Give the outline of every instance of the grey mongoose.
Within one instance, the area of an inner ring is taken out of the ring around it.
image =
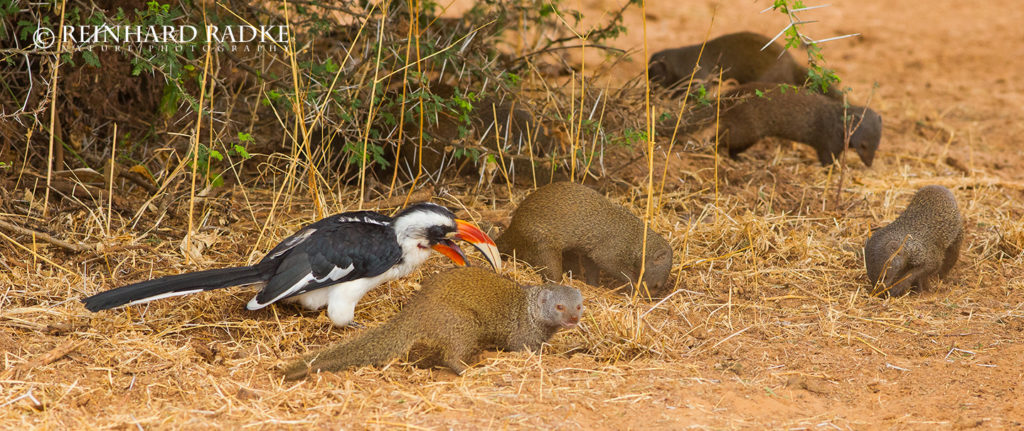
[[[854,150],[865,165],[870,167],[880,142],[882,130],[882,119],[874,110],[860,106],[844,107],[843,103],[804,89],[765,83],[750,83],[728,90],[721,97],[720,114],[716,104],[697,108],[684,117],[685,123],[678,129],[682,133],[688,133],[713,125],[717,114],[719,123],[719,150],[728,152],[734,158],[764,137],[776,137],[807,144],[815,149],[819,162],[824,166],[832,164],[844,150],[844,112],[848,124],[856,127],[850,137],[849,148]],[[676,120],[661,123],[658,128],[660,134],[671,134]]]
[[[559,330],[574,327],[579,323],[583,307],[581,293],[574,288],[553,284],[522,286],[489,270],[477,267],[466,267],[439,273],[424,282],[421,290],[412,297],[402,310],[384,324],[370,329],[350,340],[310,355],[287,366],[283,373],[288,380],[303,378],[311,372],[336,371],[363,365],[383,365],[407,352],[420,365],[445,365],[460,376],[481,350],[492,348],[508,351],[527,349],[536,350]]]
[[[582,264],[588,284],[597,285],[601,271],[637,286],[644,249],[642,245],[644,222],[620,205],[614,203],[590,188],[573,182],[557,182],[539,188],[523,200],[513,213],[509,226],[496,241],[501,252],[518,258],[540,268],[543,276],[551,280],[560,280],[564,269],[576,269]],[[667,240],[648,228],[644,279],[649,293],[656,295],[671,287],[668,281],[672,265],[673,250]]]
[[[918,190],[905,210],[890,224],[876,230],[865,243],[865,261],[867,273],[875,294],[901,295],[914,285],[925,291],[930,288],[929,277],[936,274],[943,278],[957,262],[963,238],[963,221],[953,193],[945,187],[938,185],[929,185]]]
[[[784,46],[778,43],[767,44],[771,41],[770,37],[751,32],[740,32],[723,35],[707,41],[698,65],[698,55],[703,44],[698,44],[656,52],[652,55],[649,64],[648,75],[651,83],[673,90],[673,97],[681,96],[692,73],[695,63],[699,66],[694,76],[695,80],[705,80],[718,77],[718,69],[722,69],[722,81],[732,79],[739,84],[754,82],[779,83],[803,86],[808,78],[808,69],[797,62]],[[837,89],[830,87],[826,93],[831,98],[842,99],[842,92]]]

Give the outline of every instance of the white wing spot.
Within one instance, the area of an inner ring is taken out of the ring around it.
[[[337,221],[341,223],[361,223],[379,225],[385,226],[390,223],[380,221],[369,217],[363,216],[364,217],[356,216],[339,216]]]
[[[258,295],[253,297],[247,304],[246,308],[250,310],[258,310],[287,296],[294,292],[299,290],[306,286],[307,284],[315,279],[312,273],[309,273],[286,290],[277,296],[264,303],[257,302]]]
[[[311,235],[317,231],[317,229],[307,229],[306,231],[302,232],[298,235],[285,240],[284,245],[286,247],[268,258],[269,259],[273,259],[278,257],[282,255],[292,249],[299,244],[303,242],[308,239]]]
[[[322,282],[328,279],[334,281],[342,278],[348,274],[351,273],[354,268],[354,264],[350,264],[347,268],[342,268],[335,266],[328,274],[321,278],[314,279],[318,282]]]

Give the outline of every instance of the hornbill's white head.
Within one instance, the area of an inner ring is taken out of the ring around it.
[[[394,216],[392,224],[398,241],[404,248],[413,246],[422,250],[433,249],[446,256],[459,265],[467,265],[468,261],[464,253],[452,239],[460,239],[468,242],[480,251],[497,272],[501,271],[501,261],[497,247],[490,237],[473,224],[456,218],[452,212],[443,206],[428,202],[421,202],[407,207]]]

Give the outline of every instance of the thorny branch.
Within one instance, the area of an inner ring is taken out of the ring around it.
[[[849,34],[840,36],[816,40],[799,31],[798,25],[817,22],[816,20],[806,21],[799,18],[796,14],[799,12],[827,7],[832,5],[829,4],[791,9],[785,3],[774,5],[761,11],[763,13],[772,10],[779,9],[789,18],[789,24],[776,34],[762,49],[762,50],[768,47],[784,34],[788,29],[793,28],[794,32],[801,42],[806,46],[819,44],[835,40],[858,36],[860,33]]]

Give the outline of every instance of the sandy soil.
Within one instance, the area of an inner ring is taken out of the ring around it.
[[[138,248],[93,258],[83,272],[67,273],[5,242],[0,305],[0,427],[8,429],[170,428],[465,429],[1011,429],[1024,427],[1024,258],[1014,244],[1024,245],[1024,148],[1020,144],[1024,84],[1015,77],[1024,66],[1024,10],[1016,1],[899,3],[877,0],[835,0],[830,7],[804,15],[820,21],[804,29],[820,39],[859,31],[860,38],[827,43],[824,55],[853,90],[852,101],[863,104],[877,82],[871,105],[884,117],[884,137],[872,169],[850,158],[846,190],[839,211],[830,206],[835,178],[817,165],[809,148],[787,144],[760,144],[735,161],[722,159],[717,196],[710,152],[676,150],[670,157],[670,182],[654,227],[668,236],[677,252],[678,294],[663,303],[633,300],[571,280],[584,294],[589,308],[580,330],[558,335],[543,353],[488,354],[464,376],[400,365],[327,374],[299,383],[283,382],[272,370],[294,357],[358,332],[353,329],[333,329],[324,315],[278,306],[256,313],[242,309],[250,294],[240,289],[159,302],[150,306],[91,315],[76,302],[80,296],[146,277],[150,270],[166,274],[195,269],[172,257],[181,233],[163,226]],[[931,291],[895,299],[869,298],[859,249],[870,229],[895,218],[917,186],[935,182],[954,188],[968,222],[962,257],[953,273]],[[745,29],[772,35],[785,25],[783,16],[760,12],[767,2],[662,2],[647,7],[649,51],[700,42],[714,14],[713,36]],[[204,202],[212,237],[205,267],[234,265],[251,257],[262,225],[229,216],[232,203],[269,203],[269,195],[233,190]],[[373,291],[356,311],[358,320],[376,325],[396,310],[421,277],[448,265],[436,258],[416,276]],[[630,32],[612,45],[635,51],[636,61],[618,65],[608,76],[626,80],[642,72],[640,14],[633,10],[625,20]],[[513,206],[500,187],[481,196],[461,195],[474,217],[506,217]],[[589,17],[620,6],[612,1],[583,1]],[[80,257],[46,249],[54,263],[78,268]],[[298,218],[266,234],[281,239],[304,221]],[[616,191],[611,196],[624,204],[640,202],[634,190]],[[539,278],[521,266],[508,274],[526,283]],[[284,212],[309,217],[298,202]],[[646,171],[632,165],[619,174],[626,177]],[[605,57],[594,52],[587,64],[599,65]]]
[[[1017,24],[1023,13],[1014,2],[993,2],[977,7],[963,7],[954,2],[939,1],[920,8],[881,2],[840,1],[827,8],[802,13],[801,17],[820,21],[802,27],[802,31],[817,40],[859,32],[861,37],[825,43],[823,52],[829,65],[853,91],[851,101],[863,104],[878,83],[870,106],[884,114],[886,131],[882,147],[883,170],[907,162],[906,155],[935,157],[950,151],[973,169],[1008,179],[1021,180],[1024,171],[1018,169],[1024,150],[1015,141],[1024,126],[1017,120],[1024,111],[1022,100],[1024,85],[1013,77],[1024,64],[1024,44],[1017,43],[1024,35],[1024,27]],[[652,2],[647,8],[647,53],[700,42],[708,30],[710,20],[715,17],[710,37],[738,31],[753,31],[773,36],[788,23],[782,15],[759,12],[769,5],[762,1],[750,4],[707,2],[681,8],[670,2]],[[631,13],[624,22],[630,33],[610,45],[635,52],[636,61],[616,64],[609,81],[631,78],[643,73],[641,16]],[[595,11],[614,10],[617,3],[608,1],[584,2],[584,7]],[[607,62],[596,52],[586,57],[591,65]],[[802,51],[793,53],[802,60]]]

